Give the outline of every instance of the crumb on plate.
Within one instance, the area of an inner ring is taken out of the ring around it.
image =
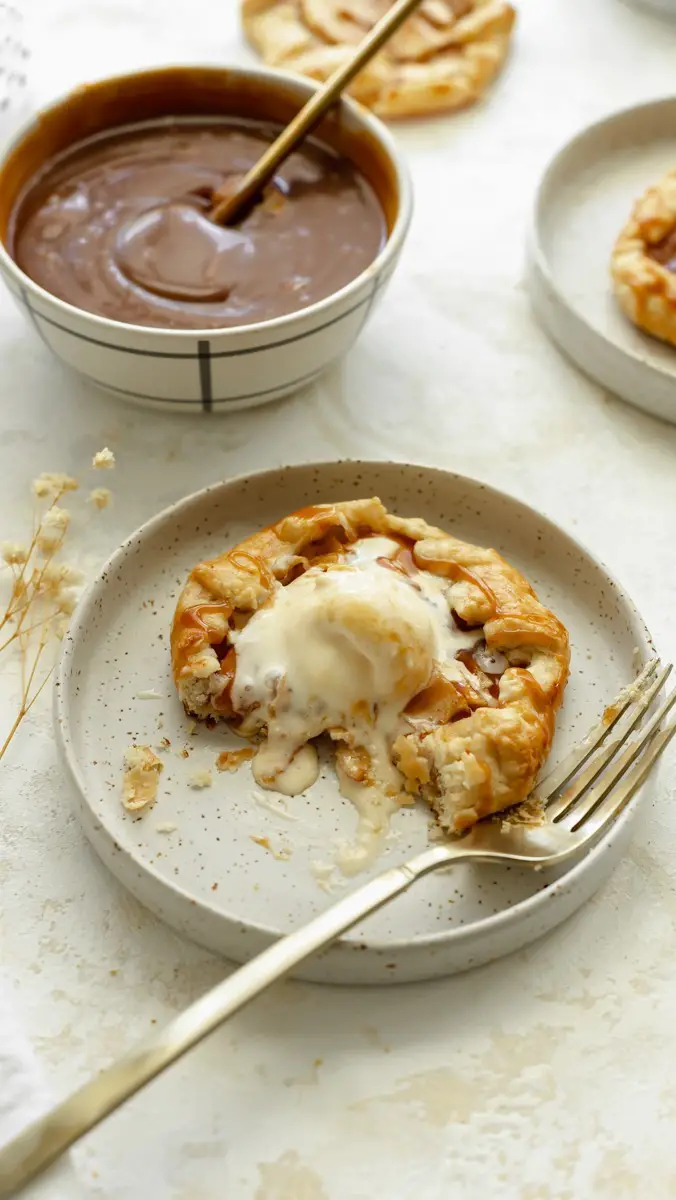
[[[292,851],[290,847],[284,846],[277,850],[272,845],[267,837],[261,837],[251,836],[252,841],[266,850],[278,861],[288,861],[292,855]]]
[[[196,789],[202,789],[212,786],[213,779],[211,771],[205,768],[195,770],[188,780],[189,786]]]
[[[335,883],[336,872],[333,864],[320,861],[313,861],[310,865],[310,869],[319,887],[329,895],[336,890]]]
[[[159,776],[164,766],[148,745],[130,746],[124,755],[125,769],[123,780],[123,805],[128,811],[138,812],[153,804],[156,800]]]
[[[251,747],[247,747],[240,749],[223,751],[217,756],[216,765],[218,771],[236,771],[242,763],[252,759],[255,754],[255,749]]]
[[[501,815],[503,823],[510,825],[519,825],[540,826],[546,822],[544,802],[538,797],[533,795],[513,808],[508,810]]]

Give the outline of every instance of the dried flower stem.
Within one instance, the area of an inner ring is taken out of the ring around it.
[[[21,722],[28,713],[45,687],[53,672],[53,668],[50,668],[40,683],[37,689],[32,697],[29,701],[23,700],[16,717],[10,729],[0,750],[0,761],[3,758]]]
[[[33,496],[43,503],[34,511],[30,540],[26,546],[6,542],[0,549],[1,557],[12,572],[9,598],[0,618],[0,632],[6,630],[0,644],[0,655],[15,646],[18,650],[21,676],[21,692],[18,710],[0,749],[1,761],[22,721],[30,711],[53,674],[53,664],[44,661],[51,642],[63,635],[76,600],[73,584],[80,582],[76,573],[66,564],[54,561],[62,549],[70,521],[70,512],[58,506],[65,494],[78,489],[77,480],[65,474],[48,472],[35,479],[32,486]],[[107,449],[94,456],[93,466],[111,469],[115,466],[114,455]]]
[[[19,638],[28,636],[37,630],[42,628],[44,622],[39,620],[27,628],[20,630],[17,628],[4,642],[0,643],[0,654],[10,645]]]
[[[5,624],[12,619],[21,607],[17,602],[24,599],[25,593],[30,587],[33,576],[33,567],[28,583],[24,586],[27,569],[33,560],[36,549],[42,521],[34,520],[32,536],[26,552],[26,557],[18,573],[15,577],[10,599],[4,614],[0,619],[0,631],[4,628]],[[38,583],[41,583],[47,566],[63,544],[63,536],[60,541],[48,555],[39,574]],[[64,490],[60,489],[54,496],[46,511],[53,509],[64,495]],[[29,598],[24,607],[29,607],[31,602]]]

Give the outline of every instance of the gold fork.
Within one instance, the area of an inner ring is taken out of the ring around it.
[[[275,981],[430,872],[462,862],[515,863],[537,868],[561,865],[591,846],[615,821],[676,732],[676,720],[662,724],[676,702],[676,689],[665,699],[635,737],[631,738],[672,671],[653,659],[606,711],[603,719],[540,784],[534,796],[543,806],[546,819],[540,826],[514,823],[504,817],[481,823],[463,837],[431,847],[398,868],[388,870],[338,902],[298,931],[284,937],[230,976],[168,1024],[36,1121],[0,1152],[0,1197],[10,1197],[48,1166],[70,1146],[137,1091]]]

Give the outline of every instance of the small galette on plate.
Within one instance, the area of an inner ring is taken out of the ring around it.
[[[676,345],[676,169],[668,172],[656,185],[649,188],[636,203],[630,218],[622,230],[614,246],[611,262],[611,272],[616,296],[625,315],[638,327],[658,339]]]
[[[551,746],[555,719],[568,676],[569,646],[566,628],[538,599],[526,579],[494,550],[472,546],[417,518],[400,518],[388,512],[377,498],[311,506],[289,516],[192,571],[176,606],[171,639],[174,680],[187,712],[201,719],[220,719],[258,746],[252,769],[260,786],[293,795],[312,785],[318,770],[314,740],[326,734],[334,748],[339,786],[365,820],[376,809],[393,811],[419,794],[429,803],[443,829],[458,834],[481,818],[520,802],[528,795]]]

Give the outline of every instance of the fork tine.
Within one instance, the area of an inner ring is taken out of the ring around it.
[[[644,749],[649,746],[658,732],[660,724],[676,703],[676,688],[665,701],[635,739],[629,743],[627,747],[602,775],[595,787],[589,789],[587,785],[571,799],[565,811],[557,820],[557,825],[563,823],[572,832],[577,831],[594,812],[638,758]]]
[[[644,781],[655,762],[662,754],[676,733],[676,721],[674,721],[650,737],[648,748],[635,765],[626,773],[617,787],[612,786],[606,796],[588,817],[582,819],[575,828],[582,826],[583,841],[586,842],[596,837],[611,825]]]
[[[624,688],[608,708],[614,713],[610,721],[602,721],[579,743],[566,755],[562,761],[546,775],[537,788],[537,794],[545,803],[557,793],[585,763],[593,753],[603,742],[627,710],[639,697],[659,665],[659,659],[655,658],[648,663],[630,686]]]
[[[668,664],[658,677],[640,697],[636,703],[625,712],[626,719],[617,737],[604,747],[593,757],[584,770],[575,775],[574,782],[557,798],[546,804],[548,820],[556,821],[570,809],[595,781],[610,761],[626,743],[629,736],[636,728],[672,670],[672,665]]]

